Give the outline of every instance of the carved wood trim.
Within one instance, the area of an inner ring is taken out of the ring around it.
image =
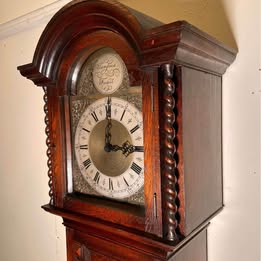
[[[177,162],[176,160],[177,156],[177,149],[174,140],[176,136],[175,126],[175,105],[176,105],[174,97],[175,89],[175,84],[173,80],[174,70],[174,64],[164,64],[161,68],[163,73],[162,77],[161,96],[161,132],[161,162],[162,184],[162,197],[163,219],[163,235],[167,240],[174,241],[178,240],[178,236],[177,232],[178,228],[178,223],[177,216],[178,212],[177,199],[178,201]]]
[[[47,87],[43,87],[44,93],[44,98],[43,96],[44,102],[44,110],[45,116],[44,120],[46,125],[45,131],[47,138],[46,137],[47,153],[46,151],[47,157],[48,175],[49,179],[48,184],[50,191],[49,189],[50,204],[53,205],[54,203],[54,180],[53,165],[52,154],[53,154],[52,150],[52,146],[50,130],[50,123],[48,105],[48,100]]]

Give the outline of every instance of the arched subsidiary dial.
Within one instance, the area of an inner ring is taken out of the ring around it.
[[[93,102],[84,112],[81,117],[78,124],[75,135],[75,154],[79,168],[84,178],[95,191],[104,196],[119,199],[130,197],[142,187],[144,183],[144,159],[142,113],[131,104],[125,100],[113,97],[106,97]]]

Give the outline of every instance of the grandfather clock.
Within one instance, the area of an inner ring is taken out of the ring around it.
[[[236,52],[184,21],[165,24],[115,1],[95,0],[75,0],[68,4],[55,15],[44,30],[35,51],[32,63],[18,67],[21,74],[43,88],[45,105],[49,186],[50,202],[42,209],[62,217],[66,228],[68,260],[165,260],[186,261],[190,260],[207,261],[207,241],[206,232],[209,220],[222,209],[222,164],[221,109],[222,75],[235,58]]]

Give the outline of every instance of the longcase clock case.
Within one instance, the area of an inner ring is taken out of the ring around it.
[[[42,207],[47,211],[62,217],[67,230],[67,252],[68,260],[173,260],[177,261],[194,260],[207,261],[206,247],[207,243],[206,230],[209,220],[223,208],[222,183],[222,137],[221,122],[222,76],[235,58],[236,52],[188,23],[183,21],[165,24],[114,1],[96,0],[76,0],[68,4],[53,17],[46,27],[37,45],[32,63],[18,67],[21,74],[43,88],[45,105],[49,186],[50,203]],[[134,90],[137,86],[141,86],[144,145],[144,204],[133,204],[116,200],[79,193],[74,190],[74,156],[71,120],[71,100],[79,96],[77,80],[86,61],[96,52],[104,48],[110,48],[120,56],[127,69],[129,89]]]

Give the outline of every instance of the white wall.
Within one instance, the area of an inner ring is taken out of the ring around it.
[[[38,38],[44,26],[15,35],[15,36],[5,39],[0,42],[0,55],[1,59],[0,66],[1,84],[0,107],[0,117],[1,121],[0,136],[2,140],[0,148],[0,180],[1,188],[0,193],[1,211],[0,220],[1,226],[0,243],[1,247],[0,254],[0,260],[7,261],[23,260],[30,261],[65,260],[64,237],[64,231],[60,234],[61,220],[44,212],[39,206],[48,203],[49,199],[48,194],[48,184],[46,161],[46,150],[44,132],[42,92],[41,89],[34,87],[32,83],[22,78],[18,71],[16,70],[16,66],[32,59],[32,55]],[[58,237],[62,237],[62,248],[60,251],[60,241]]]
[[[224,172],[224,183],[225,209],[213,220],[209,230],[209,261],[260,261],[259,249],[260,245],[259,233],[260,229],[260,103],[259,69],[260,63],[260,9],[258,0],[247,1],[243,0],[177,0],[173,1],[167,0],[145,0],[141,1],[123,0],[121,1],[166,22],[182,19],[187,20],[215,36],[221,40],[231,45],[238,44],[239,52],[236,60],[224,76],[223,107]],[[1,78],[0,111],[0,117],[1,123],[0,134],[2,138],[0,150],[0,182],[1,186],[0,195],[1,212],[0,219],[0,260],[7,261],[25,260],[30,261],[66,261],[65,248],[65,235],[61,219],[44,212],[40,206],[49,202],[48,195],[45,136],[44,132],[42,91],[20,75],[16,68],[19,65],[31,62],[34,49],[52,9],[69,1],[63,0],[37,12],[37,16],[30,15],[29,22],[21,23],[23,18],[0,25],[0,74]],[[0,0],[0,23],[25,14],[45,5],[50,4],[52,0],[35,1],[31,0],[20,0],[16,4],[8,0]]]
[[[259,23],[260,11],[258,1],[252,1],[238,0],[225,0],[224,4],[239,51],[237,59],[224,76],[223,101],[223,133],[224,184],[225,208],[223,212],[213,220],[212,224],[209,231],[209,260],[244,261],[256,261],[260,260],[260,170],[260,80],[259,76],[260,60],[260,21]]]

